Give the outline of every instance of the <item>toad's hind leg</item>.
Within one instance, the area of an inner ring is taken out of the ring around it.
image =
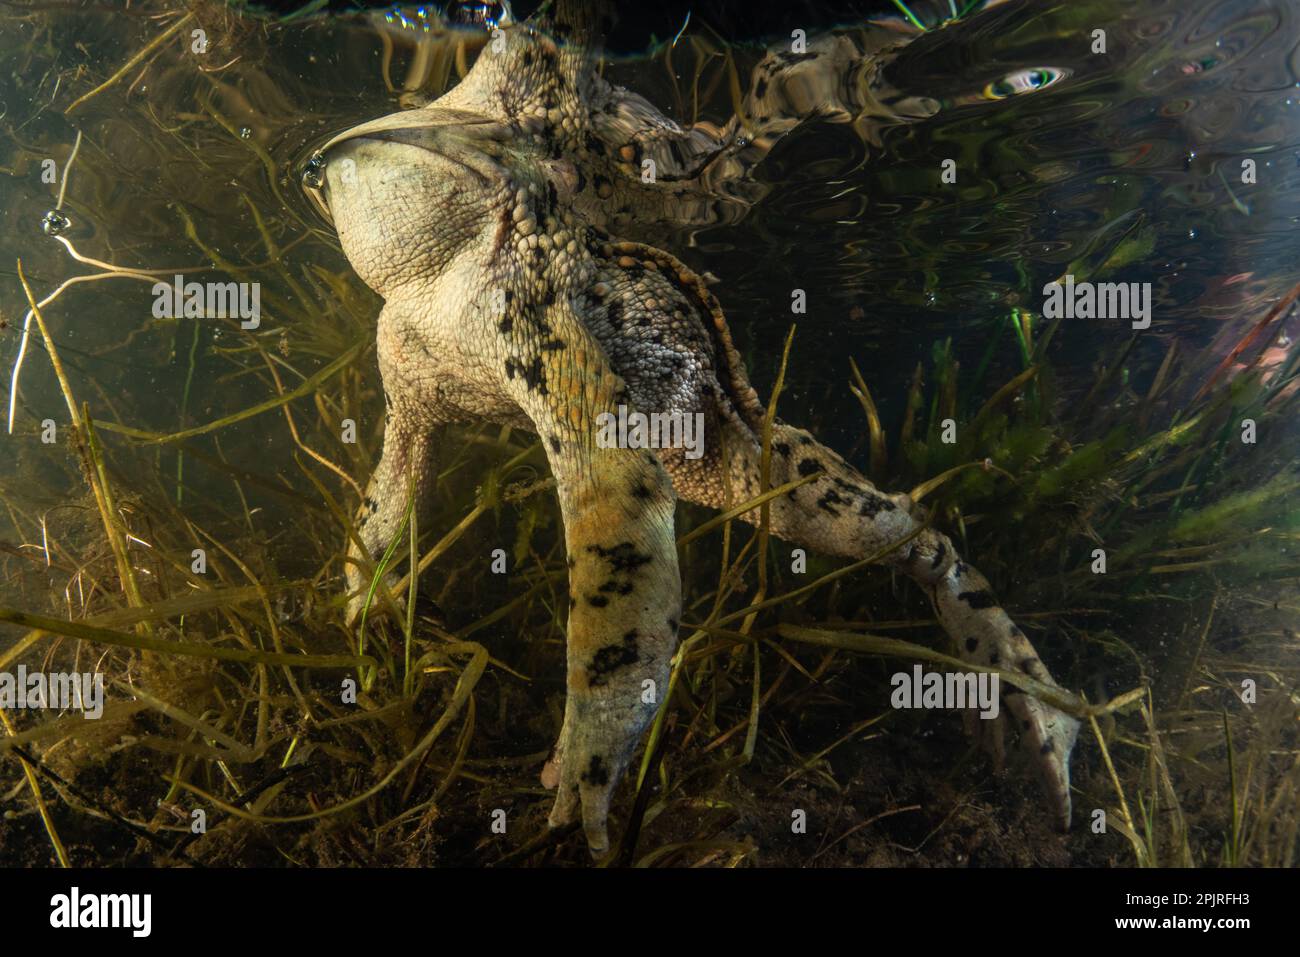
[[[859,560],[881,552],[917,531],[923,523],[907,495],[882,493],[840,457],[803,431],[778,422],[773,428],[770,483],[773,487],[811,475],[813,480],[770,503],[770,528],[779,538],[822,552]],[[905,572],[926,590],[939,621],[956,646],[958,656],[969,663],[1018,671],[1048,685],[1056,685],[1025,635],[997,603],[984,576],[958,556],[949,538],[928,527],[880,560]],[[680,497],[716,508],[727,507],[728,484],[731,505],[760,494],[760,445],[749,428],[733,418],[722,429],[723,442],[698,464],[679,457],[667,460]],[[1077,720],[1034,698],[1003,684],[1003,700],[1015,720],[1038,769],[1059,828],[1068,829],[1070,819],[1069,756],[1079,729]],[[760,511],[754,509],[743,518],[757,523]],[[721,463],[730,459],[729,475]]]
[[[606,824],[612,793],[668,687],[669,667],[676,644],[681,602],[681,586],[674,537],[674,497],[668,475],[652,453],[596,448],[559,438],[549,458],[557,481],[568,555],[570,603],[567,640],[567,694],[562,728],[556,749],[543,774],[543,784],[559,788],[549,822],[554,828],[568,822],[580,804],[585,834],[593,854],[608,848]]]
[[[668,688],[670,660],[675,649],[681,604],[681,585],[674,535],[675,492],[659,458],[651,451],[602,445],[600,423],[628,398],[624,382],[612,369],[602,348],[572,310],[568,296],[558,295],[545,315],[516,306],[500,335],[501,388],[515,401],[540,436],[555,480],[562,514],[569,571],[569,609],[566,652],[567,692],[562,730],[554,753],[543,774],[543,783],[558,789],[549,821],[553,828],[567,823],[579,808],[589,848],[596,854],[608,849],[607,818],[612,794]]]

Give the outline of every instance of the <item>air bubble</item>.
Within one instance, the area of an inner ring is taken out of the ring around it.
[[[69,228],[71,224],[70,220],[65,214],[58,210],[51,210],[46,213],[41,222],[42,228],[46,235],[53,237],[61,234]]]
[[[245,126],[239,129],[239,137],[244,140],[250,139],[252,135],[251,127]]]
[[[304,168],[302,175],[303,187],[311,189],[320,189],[324,183],[325,160],[319,152],[312,155]]]

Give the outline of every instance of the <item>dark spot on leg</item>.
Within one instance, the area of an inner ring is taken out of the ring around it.
[[[507,359],[505,365],[505,371],[508,379],[513,380],[517,374],[523,379],[529,391],[536,391],[542,395],[548,395],[548,390],[545,380],[545,375],[540,354],[526,363],[512,357]]]
[[[991,592],[985,589],[976,591],[962,592],[957,595],[958,599],[965,602],[973,609],[978,610],[990,608],[996,606],[996,600]]]
[[[588,668],[589,686],[596,687],[607,684],[612,673],[620,668],[635,664],[639,659],[636,630],[626,632],[620,642],[603,647],[596,652]]]
[[[875,518],[881,511],[893,511],[897,507],[890,501],[882,496],[869,493],[864,493],[858,512],[859,516]]]
[[[580,779],[585,783],[595,786],[602,787],[608,784],[609,778],[609,773],[602,758],[598,755],[593,755],[586,770],[580,775]]]
[[[632,572],[652,561],[652,556],[636,552],[635,548],[631,542],[625,542],[608,549],[598,545],[587,545],[587,551],[596,554],[609,562],[612,570],[616,572]]]
[[[834,506],[840,505],[849,504],[849,500],[841,496],[833,489],[828,489],[816,502],[817,507],[833,515],[839,515],[838,509]]]
[[[968,653],[972,653],[976,651],[979,645],[979,639],[972,637],[966,639],[965,646]]]

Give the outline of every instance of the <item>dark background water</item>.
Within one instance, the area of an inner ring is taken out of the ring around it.
[[[742,226],[700,238],[735,320],[751,336],[786,326],[777,289],[807,288],[814,304],[801,324],[793,383],[811,402],[828,375],[843,395],[843,355],[856,355],[889,419],[900,411],[907,378],[937,340],[950,336],[965,369],[975,368],[991,335],[1004,339],[988,375],[998,383],[1018,369],[1008,307],[1042,311],[1042,287],[1080,260],[1097,267],[1117,250],[1126,261],[1092,278],[1154,284],[1153,321],[1132,352],[1132,381],[1141,392],[1172,338],[1194,350],[1208,346],[1225,324],[1240,328],[1294,283],[1300,172],[1300,89],[1297,84],[1298,10],[1292,3],[1183,3],[1016,5],[916,40],[886,72],[901,90],[940,101],[938,115],[921,123],[885,127],[874,150],[831,124],[810,123],[785,141],[761,173],[777,186]],[[1125,322],[1080,319],[1064,323],[1051,355],[1075,390],[1087,387],[1096,358],[1133,334]],[[983,99],[979,93],[998,77],[1045,66],[1069,74],[1048,88],[1002,100]],[[939,186],[936,165],[948,156],[959,160],[958,184]],[[1108,54],[1092,55],[1086,40],[1096,25],[1107,30]],[[1257,162],[1257,185],[1240,184],[1241,159]]]

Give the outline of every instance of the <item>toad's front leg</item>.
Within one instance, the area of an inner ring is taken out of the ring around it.
[[[348,590],[347,621],[356,625],[365,606],[375,562],[381,557],[403,525],[409,502],[419,518],[427,515],[437,480],[437,455],[443,417],[412,386],[412,376],[406,356],[414,350],[405,347],[415,334],[404,312],[395,305],[387,305],[378,319],[377,350],[385,404],[385,427],[381,457],[372,474],[355,518],[355,536],[348,541],[345,575]]]

